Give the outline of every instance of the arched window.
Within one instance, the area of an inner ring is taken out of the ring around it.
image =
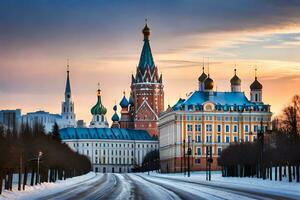
[[[99,121],[99,115],[97,115],[97,119],[95,120]]]
[[[256,92],[255,97],[255,101],[258,101],[258,94]]]

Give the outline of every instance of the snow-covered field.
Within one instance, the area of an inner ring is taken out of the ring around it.
[[[53,183],[44,183],[40,185],[32,187],[28,186],[25,191],[17,191],[15,187],[13,192],[8,191],[4,191],[3,195],[0,195],[0,199],[57,199],[61,200],[66,199],[121,199],[163,200],[176,199],[207,199],[212,200],[223,199],[241,199],[245,200],[256,199],[300,199],[300,183],[278,182],[253,178],[223,178],[219,172],[212,172],[212,182],[205,181],[205,172],[193,172],[190,177],[186,177],[181,174],[168,174],[150,173],[150,176],[146,173],[118,174],[104,174],[91,172],[85,175]]]

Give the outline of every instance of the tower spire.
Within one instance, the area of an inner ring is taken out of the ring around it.
[[[257,80],[257,66],[255,69],[255,80]]]
[[[67,59],[67,77],[66,81],[65,94],[65,98],[67,99],[71,98],[71,88],[70,84],[69,71],[69,59]]]

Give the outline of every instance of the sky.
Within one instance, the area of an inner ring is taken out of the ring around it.
[[[77,119],[84,119],[88,125],[91,120],[90,108],[96,103],[97,85],[100,81],[103,105],[108,109],[107,118],[111,119],[113,105],[121,100],[124,90],[129,96],[130,88],[131,74],[135,72],[143,43],[142,29],[146,18],[151,31],[150,42],[155,62],[163,76],[165,96],[165,106],[174,104],[179,97],[185,98],[187,94],[198,88],[197,78],[200,75],[204,57],[207,72],[207,57],[209,57],[209,70],[218,91],[229,91],[231,78],[235,67],[242,82],[242,89],[249,98],[249,87],[254,78],[254,68],[258,68],[258,79],[263,85],[263,101],[271,106],[271,111],[277,116],[289,101],[294,94],[300,94],[300,0],[183,0],[149,1],[127,0],[119,1],[85,0],[1,0],[0,5],[0,109],[22,109],[23,114],[33,111],[44,110],[53,113],[61,113],[61,103],[64,99],[67,59],[70,59],[70,70],[72,93]]]

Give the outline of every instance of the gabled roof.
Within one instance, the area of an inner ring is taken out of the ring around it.
[[[142,130],[125,129],[119,128],[62,128],[64,129],[60,129],[59,134],[60,132],[60,137],[62,140],[75,139],[101,139],[120,140],[156,140],[156,139],[149,135],[148,131]]]

